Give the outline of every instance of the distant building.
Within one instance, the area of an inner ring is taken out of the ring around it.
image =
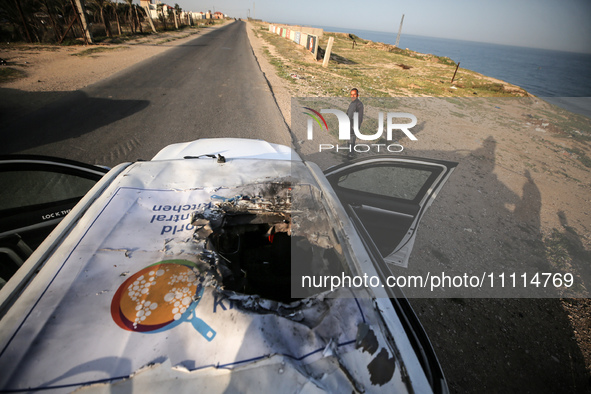
[[[161,2],[160,0],[140,0],[140,6],[145,9],[147,9],[152,19],[158,20],[163,12],[165,18],[167,18],[169,14],[173,14],[174,7]],[[212,13],[211,11],[207,11],[206,13],[202,12],[182,11],[179,17],[182,20],[189,20],[189,18],[193,20],[212,19],[222,19],[226,16],[223,13],[219,12]]]
[[[168,11],[174,8],[167,5],[163,3],[159,0],[140,0],[140,6],[145,9],[147,8],[152,19],[159,19],[159,12],[163,12],[165,17],[169,16],[168,15]],[[158,5],[162,4],[162,11],[159,11]]]

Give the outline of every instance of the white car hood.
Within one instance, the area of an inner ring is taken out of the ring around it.
[[[187,392],[206,388],[213,392],[238,392],[249,386],[263,391],[308,392],[393,392],[408,391],[410,383],[419,393],[430,389],[425,377],[410,379],[409,375],[421,370],[416,362],[403,361],[406,339],[401,337],[398,351],[384,335],[382,318],[368,293],[359,298],[330,298],[319,296],[292,305],[221,291],[211,276],[203,275],[200,284],[196,280],[204,270],[196,256],[203,252],[202,245],[193,240],[194,228],[189,217],[199,204],[232,199],[238,192],[232,188],[244,184],[244,167],[253,167],[250,181],[273,180],[303,167],[303,163],[281,161],[231,160],[219,165],[212,159],[137,162],[124,170],[97,199],[1,322],[0,359],[0,390],[46,390],[50,392],[69,392],[76,389],[115,392],[118,386],[122,392],[171,391]],[[200,153],[240,153],[237,146],[223,150],[224,140],[209,144],[184,144],[164,150],[158,157]],[[292,154],[290,150],[254,141],[240,144],[257,148],[243,151],[270,156]],[[142,295],[153,291],[163,295],[157,306],[148,305]],[[178,311],[161,307],[178,300]]]
[[[270,143],[263,140],[251,139],[225,138],[203,138],[195,141],[170,145],[161,150],[152,160],[163,160],[182,159],[185,157],[197,157],[205,155],[222,155],[225,159],[234,158],[243,158],[271,160],[301,160],[294,150],[286,146]]]

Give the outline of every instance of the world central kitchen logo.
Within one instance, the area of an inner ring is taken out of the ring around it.
[[[310,117],[307,120],[307,139],[312,141],[314,132],[314,123],[315,121],[322,131],[323,125],[328,133],[329,128],[325,118],[322,114],[332,114],[336,116],[339,124],[338,135],[338,139],[342,141],[348,141],[347,145],[319,144],[319,152],[332,150],[338,152],[343,151],[350,152],[354,151],[360,153],[372,151],[398,153],[403,151],[404,147],[397,143],[392,143],[394,131],[401,131],[411,140],[416,141],[417,139],[409,130],[417,124],[417,119],[413,114],[398,112],[388,112],[386,118],[386,139],[388,143],[356,143],[357,140],[364,141],[371,141],[380,140],[384,134],[384,113],[379,111],[378,120],[378,127],[376,132],[372,134],[364,134],[360,132],[359,127],[358,113],[354,113],[352,125],[351,121],[345,112],[335,109],[321,109],[320,112],[308,107],[302,107],[309,112],[303,112]],[[410,123],[394,123],[402,119],[410,119]]]

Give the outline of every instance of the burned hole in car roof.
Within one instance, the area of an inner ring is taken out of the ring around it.
[[[339,242],[327,218],[317,189],[309,185],[295,185],[286,182],[267,184],[229,197],[212,195],[210,203],[201,205],[197,211],[193,213],[191,222],[195,227],[194,240],[203,243],[203,249],[210,263],[215,266],[222,289],[272,300],[288,303],[295,300],[291,295],[291,287],[293,279],[292,263],[297,267],[297,272],[318,275],[338,274],[347,271]],[[310,296],[328,289],[326,288],[304,289],[304,296]]]

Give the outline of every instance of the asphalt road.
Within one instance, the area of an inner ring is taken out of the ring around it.
[[[0,148],[0,153],[34,153],[68,158],[94,164],[113,166],[124,161],[149,160],[165,145],[207,137],[226,137],[259,138],[276,143],[290,145],[289,132],[250,46],[244,21],[237,21],[164,52],[86,88],[75,92],[10,124],[2,133],[4,142]]]

